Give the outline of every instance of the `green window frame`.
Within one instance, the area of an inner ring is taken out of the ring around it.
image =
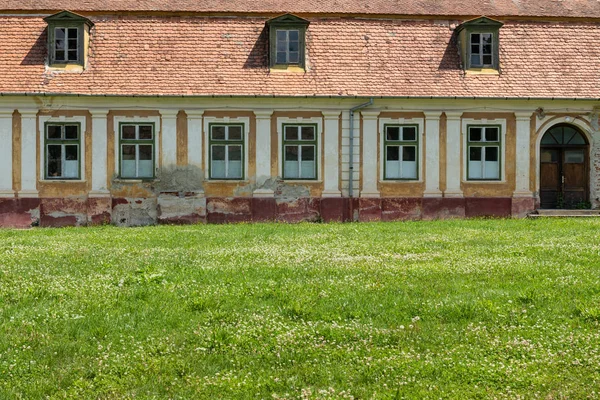
[[[500,181],[502,178],[502,127],[499,125],[467,125],[467,180],[472,181]]]
[[[46,180],[77,180],[81,179],[81,125],[78,123],[46,123],[44,131],[45,133],[44,148],[45,154],[45,163],[44,168]]]
[[[209,125],[209,178],[212,180],[243,180],[245,175],[245,133],[244,124],[230,124],[214,123]]]
[[[49,57],[50,65],[63,65],[68,64],[83,65],[83,52],[84,30],[83,23],[67,23],[58,25],[54,24],[49,24]]]
[[[419,129],[418,125],[410,124],[405,125],[393,124],[386,124],[384,127],[383,150],[383,160],[384,180],[408,180],[413,181],[419,179]]]
[[[125,122],[119,123],[119,177],[122,179],[154,179],[156,163],[155,156],[155,124],[151,122]]]
[[[282,155],[283,159],[282,164],[282,175],[284,180],[317,180],[318,176],[318,140],[319,134],[317,128],[317,124],[283,124],[282,128]]]

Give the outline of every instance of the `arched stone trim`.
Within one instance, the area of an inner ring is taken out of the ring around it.
[[[596,172],[596,166],[600,167],[600,160],[594,159],[594,145],[592,124],[589,119],[583,116],[572,116],[567,115],[563,116],[548,116],[538,123],[538,127],[535,138],[535,197],[539,203],[540,197],[539,193],[540,189],[540,153],[541,141],[546,132],[558,125],[570,125],[578,129],[584,136],[588,142],[589,172],[590,199],[593,205],[597,205],[596,197],[600,186],[597,181],[598,174]]]

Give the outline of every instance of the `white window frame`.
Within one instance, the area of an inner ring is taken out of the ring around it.
[[[378,134],[379,146],[379,158],[378,162],[379,166],[379,182],[386,184],[402,184],[420,182],[424,182],[423,169],[423,165],[425,161],[424,156],[423,149],[425,142],[425,131],[424,127],[425,123],[425,118],[379,118]],[[418,130],[417,135],[417,173],[418,179],[385,179],[384,173],[385,153],[384,137],[386,125],[416,125]]]
[[[215,182],[248,182],[249,153],[250,117],[205,117],[203,119],[203,133],[204,161],[204,173],[206,181]],[[244,157],[243,174],[242,179],[211,179],[209,170],[210,154],[210,125],[214,124],[218,125],[221,124],[234,124],[243,125]]]
[[[52,55],[55,64],[60,64],[77,63],[81,62],[80,57],[80,49],[82,45],[80,42],[80,27],[66,26],[55,26],[54,29],[54,39],[53,48],[54,54]],[[68,34],[69,30],[76,30],[77,36],[76,60],[68,60]],[[60,60],[56,58],[56,52],[59,51],[56,46],[56,33],[60,28],[65,30],[65,39],[64,57],[66,58]]]
[[[283,165],[284,161],[283,146],[283,125],[316,125],[316,139],[317,147],[315,156],[317,175],[315,179],[285,179],[285,182],[319,183],[323,182],[323,174],[322,155],[324,143],[323,142],[323,117],[313,117],[307,118],[299,117],[295,118],[283,117],[279,117],[277,120],[277,136],[278,140],[277,144],[278,152],[278,176],[283,180]]]
[[[495,119],[491,120],[487,119],[481,119],[463,118],[461,127],[462,145],[462,167],[463,171],[462,176],[462,182],[472,184],[499,184],[506,183],[506,169],[507,165],[506,154],[506,147],[507,123],[506,119]],[[500,156],[500,179],[487,180],[485,179],[469,179],[467,171],[468,157],[467,148],[468,150],[468,126],[474,126],[472,125],[480,126],[491,125],[500,126],[500,131],[499,135],[500,143],[500,148],[499,152]]]
[[[119,180],[131,182],[156,179],[157,173],[161,163],[159,156],[160,154],[160,145],[162,137],[162,128],[160,116],[146,117],[137,117],[115,116],[113,120],[114,140],[114,158],[115,172],[117,175]],[[125,178],[121,177],[120,154],[121,149],[120,142],[120,124],[154,124],[154,178]]]
[[[40,181],[45,182],[85,182],[86,172],[85,168],[86,164],[85,156],[86,154],[86,147],[85,142],[87,129],[85,116],[76,116],[70,117],[62,116],[58,117],[46,116],[39,116],[39,129],[42,131],[38,134],[40,146]],[[45,149],[46,143],[46,133],[45,128],[47,123],[67,124],[72,123],[80,125],[80,147],[79,151],[80,163],[80,175],[79,179],[46,179],[46,153]]]
[[[469,63],[470,67],[479,68],[493,68],[495,64],[494,55],[494,32],[471,32],[469,35],[469,47],[468,51],[469,57]],[[488,54],[483,52],[483,35],[490,35],[491,39],[491,52]],[[472,36],[475,35],[480,35],[480,43],[476,44],[479,46],[479,53],[472,53],[472,45],[473,47]],[[477,54],[480,58],[480,64],[472,64],[472,56]],[[489,55],[491,58],[491,64],[484,64],[483,58],[485,55]]]

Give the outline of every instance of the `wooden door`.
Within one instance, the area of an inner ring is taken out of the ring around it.
[[[540,168],[540,203],[541,208],[548,209],[562,208],[560,206],[562,193],[562,170],[561,172],[562,157],[561,150],[557,148],[541,148],[540,157],[541,161]]]
[[[562,152],[562,159],[563,181],[562,189],[563,195],[563,208],[576,208],[584,203],[588,201],[587,190],[587,176],[586,149],[582,148],[565,148]]]

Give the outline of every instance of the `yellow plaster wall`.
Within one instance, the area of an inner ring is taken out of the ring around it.
[[[13,189],[16,193],[21,190],[21,115],[18,111],[14,111],[12,121],[13,136],[12,137],[12,154],[13,184]]]

